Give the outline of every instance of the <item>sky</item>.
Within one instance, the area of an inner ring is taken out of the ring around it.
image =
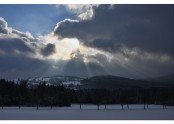
[[[16,4],[0,4],[0,15],[8,22],[9,26],[19,30],[20,31],[25,32],[29,32],[33,34],[34,36],[46,34],[52,31],[56,23],[66,18],[75,18],[74,14],[68,12],[66,8],[62,6],[62,7],[57,8],[55,5],[39,4],[22,4],[24,5]]]
[[[42,77],[46,76],[61,75],[69,76],[90,77],[98,75],[110,75],[121,76],[131,78],[140,78],[164,76],[169,75],[174,73],[174,9],[174,5],[120,5],[95,5],[81,4],[51,5],[43,4],[32,5],[34,4],[20,5],[17,4],[11,5],[0,4],[0,78],[6,78],[10,79],[34,77],[38,76]]]

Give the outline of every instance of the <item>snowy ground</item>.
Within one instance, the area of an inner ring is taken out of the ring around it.
[[[143,105],[130,105],[130,109],[128,110],[121,110],[121,106],[119,105],[109,105],[107,106],[107,110],[104,109],[104,106],[100,106],[100,110],[98,112],[97,107],[98,106],[92,105],[82,105],[82,110],[79,109],[79,105],[73,105],[70,107],[56,107],[52,109],[48,107],[40,107],[37,111],[35,107],[23,107],[20,109],[17,107],[5,107],[2,111],[0,108],[0,120],[174,120],[174,107],[171,107],[167,106],[167,109],[162,110],[162,106],[158,105],[149,105],[149,110],[143,110]]]

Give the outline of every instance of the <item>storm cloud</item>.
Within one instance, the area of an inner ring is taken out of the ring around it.
[[[174,57],[174,40],[173,36],[174,32],[173,26],[174,26],[174,5],[111,5],[101,5],[99,6],[95,6],[91,9],[93,9],[93,15],[92,19],[88,20],[79,20],[75,21],[71,20],[67,20],[67,19],[63,21],[58,23],[54,31],[54,34],[62,38],[66,37],[71,38],[77,38],[85,45],[96,48],[111,52],[119,51],[123,46],[130,48],[139,48],[145,51],[159,53],[168,54]]]
[[[174,61],[169,57],[163,58],[163,56],[157,54],[149,56],[148,53],[146,53],[136,52],[139,50],[133,50],[135,51],[129,50],[131,51],[125,51],[125,55],[121,53],[109,54],[104,55],[106,54],[99,53],[92,55],[84,55],[78,51],[73,53],[76,54],[71,60],[67,61],[64,71],[65,71],[64,74],[72,75],[76,75],[84,77],[90,77],[96,75],[114,75],[127,77],[132,78],[156,77],[173,73],[174,63]]]
[[[0,75],[3,77],[19,77],[19,75],[25,77],[28,75],[39,75],[41,74],[50,68],[51,68],[49,61],[44,60],[43,61],[42,56],[48,56],[54,53],[55,52],[55,48],[54,44],[46,43],[37,38],[33,38],[33,36],[29,33],[24,33],[14,29],[10,27],[8,27],[8,23],[2,18],[0,18],[0,67]]]
[[[41,49],[41,53],[45,56],[48,56],[54,53],[55,53],[56,49],[54,44],[48,43],[45,47]]]
[[[102,74],[107,74],[124,76],[129,77],[143,77],[165,75],[173,73],[174,65],[174,36],[173,38],[174,30],[174,5],[100,5],[98,6],[93,6],[92,9],[93,13],[92,18],[83,20],[84,19],[79,19],[75,20],[67,19],[57,23],[57,25],[54,30],[54,35],[61,39],[66,38],[76,38],[84,45],[88,47],[93,48],[104,51],[101,55],[101,53],[93,55],[83,56],[83,61],[87,60],[89,61],[85,62],[88,71],[91,75]],[[98,72],[94,71],[97,70]]]
[[[77,6],[70,6],[70,9],[74,9],[73,13],[78,14],[76,19],[66,19],[59,21],[53,31],[44,36],[48,38],[33,37],[29,32],[21,32],[8,26],[8,24],[4,19],[0,17],[0,77],[7,78],[42,76],[63,75],[85,77],[89,77],[97,75],[114,75],[132,78],[140,78],[162,76],[174,73],[174,40],[173,36],[174,32],[173,26],[174,20],[174,9],[173,5],[96,5],[84,8],[82,4],[81,8]],[[66,39],[66,42],[62,41]]]

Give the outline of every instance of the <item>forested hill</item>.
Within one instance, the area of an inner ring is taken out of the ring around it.
[[[44,83],[47,85],[58,85],[63,84],[66,88],[75,89],[91,89],[102,88],[113,89],[132,88],[163,88],[165,87],[170,88],[174,88],[174,77],[173,75],[155,78],[137,79],[132,79],[123,77],[108,75],[102,75],[100,76],[96,76],[89,78],[84,78],[68,76],[60,76],[42,77],[32,77],[27,79],[27,85],[29,86],[33,86],[41,84],[39,83]],[[20,80],[18,80],[14,82],[20,82]]]
[[[97,76],[90,78],[85,79],[81,81],[81,84],[83,84],[79,87],[84,88],[107,88],[111,89],[130,88],[139,88],[137,87],[142,88],[161,87],[169,87],[173,86],[173,83],[169,83],[151,80],[146,80],[132,79],[121,77],[109,75],[105,75],[107,76]]]
[[[174,86],[174,73],[170,75],[162,76],[154,78],[148,78],[144,79],[144,80],[156,82],[161,82],[167,84],[173,84]]]

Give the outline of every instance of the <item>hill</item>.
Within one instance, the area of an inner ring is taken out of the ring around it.
[[[154,81],[142,80],[132,79],[121,77],[109,75],[105,75],[107,76],[97,76],[90,78],[85,79],[81,81],[80,89],[81,88],[107,88],[111,89],[128,88],[142,88],[159,87],[170,87],[171,85],[172,84],[167,84],[162,82]]]
[[[159,82],[169,84],[174,84],[174,72],[173,74],[159,77],[153,78],[152,78],[143,79],[148,81]]]

